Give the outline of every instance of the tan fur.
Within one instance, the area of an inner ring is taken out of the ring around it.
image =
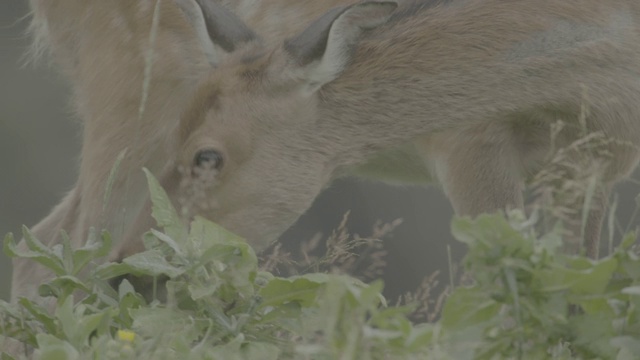
[[[458,215],[470,215],[523,206],[522,192],[525,179],[537,171],[550,149],[550,125],[560,119],[569,123],[554,146],[566,146],[585,132],[600,132],[614,141],[607,148],[613,158],[597,175],[604,184],[596,193],[596,203],[602,204],[590,213],[585,235],[589,253],[594,256],[609,185],[628,175],[638,162],[637,138],[640,134],[639,107],[640,48],[637,44],[640,9],[633,1],[540,2],[481,0],[477,1],[454,1],[386,25],[366,36],[344,73],[310,96],[300,89],[303,69],[298,69],[281,46],[240,50],[213,72],[199,91],[181,125],[190,134],[177,157],[178,167],[191,168],[196,149],[190,143],[209,144],[225,154],[227,164],[207,190],[206,203],[195,211],[246,237],[251,244],[261,248],[276,238],[308,208],[318,193],[337,177],[354,173],[400,181],[429,182],[432,175],[441,182]],[[133,241],[153,223],[147,220],[132,232],[118,255],[123,256],[138,250]],[[180,194],[185,179],[166,182],[172,194]],[[216,104],[206,111],[200,107],[199,95]],[[583,130],[578,120],[585,105],[589,110]],[[405,157],[404,163],[392,164],[399,156]]]

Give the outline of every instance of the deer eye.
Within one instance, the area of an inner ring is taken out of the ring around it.
[[[214,149],[204,149],[197,152],[194,158],[194,166],[200,168],[204,170],[213,170],[211,169],[220,170],[222,167],[224,162],[223,155],[218,151]]]

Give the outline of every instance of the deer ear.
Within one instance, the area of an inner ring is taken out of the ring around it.
[[[397,2],[392,0],[362,2],[349,6],[334,8],[318,19],[299,35],[285,42],[284,47],[285,52],[290,56],[293,63],[300,68],[302,78],[305,82],[308,90],[312,92],[338,77],[347,66],[363,31],[372,29],[385,23],[397,7]]]
[[[177,0],[178,5],[184,13],[188,20],[194,28],[198,39],[210,63],[215,66],[220,60],[222,54],[234,51],[239,46],[244,43],[250,42],[258,39],[257,35],[241,20],[234,14],[213,0]]]

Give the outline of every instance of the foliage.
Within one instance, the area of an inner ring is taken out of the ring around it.
[[[560,228],[538,237],[530,221],[516,216],[483,215],[474,221],[462,218],[455,219],[452,226],[455,237],[469,246],[464,265],[471,281],[451,292],[438,322],[414,324],[407,318],[412,306],[388,306],[381,293],[383,284],[377,280],[368,285],[354,278],[343,275],[312,273],[280,278],[259,269],[256,254],[241,238],[200,217],[187,224],[182,222],[155,178],[148,176],[155,218],[162,231],[153,230],[145,235],[146,251],[132,256],[119,263],[95,264],[110,251],[110,235],[92,233],[86,245],[74,250],[67,239],[49,249],[24,229],[25,249],[18,247],[9,233],[3,247],[8,256],[30,258],[51,270],[53,279],[40,287],[40,295],[57,299],[52,307],[24,298],[17,304],[0,303],[0,335],[21,340],[35,349],[36,359],[262,359],[529,359],[633,359],[640,351],[640,260],[632,245],[636,236],[630,233],[610,256],[597,261],[561,254]],[[135,291],[128,279],[133,275],[153,278],[151,302]],[[126,275],[116,291],[109,285],[109,281]]]

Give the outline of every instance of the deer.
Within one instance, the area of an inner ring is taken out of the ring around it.
[[[595,255],[611,185],[624,178],[636,167],[640,156],[634,140],[640,135],[639,109],[640,84],[636,80],[640,50],[637,44],[640,7],[631,1],[540,2],[483,0],[479,1],[410,2],[399,5],[397,1],[375,0],[337,7],[325,13],[293,37],[271,46],[260,41],[258,35],[235,38],[234,51],[220,58],[207,78],[202,82],[180,118],[177,153],[160,174],[161,182],[175,203],[187,203],[192,215],[201,215],[246,238],[258,250],[270,244],[310,206],[316,196],[336,178],[356,174],[397,182],[440,183],[458,215],[474,217],[483,213],[523,208],[523,188],[528,178],[537,171],[552,147],[569,144],[579,138],[584,131],[600,133],[612,140],[605,145],[610,157],[599,167],[595,206],[589,211],[584,234],[588,254]],[[114,256],[116,260],[140,250],[140,235],[154,226],[147,203]],[[241,30],[220,26],[219,33],[201,40],[207,43],[231,38]],[[568,123],[551,141],[552,124],[560,117]],[[205,198],[192,196],[194,185]]]

